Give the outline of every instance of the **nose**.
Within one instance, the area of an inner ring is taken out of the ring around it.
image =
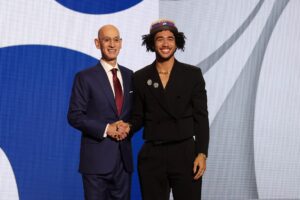
[[[116,46],[115,45],[115,44],[114,40],[110,40],[109,42],[109,46],[112,47]]]
[[[167,39],[163,39],[162,44],[164,46],[168,46],[168,44],[169,44]]]

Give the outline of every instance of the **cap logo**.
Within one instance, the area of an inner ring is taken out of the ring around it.
[[[173,21],[165,19],[161,19],[159,20],[158,20],[153,23],[152,24],[150,28],[150,34],[155,33],[159,31],[166,30],[172,30],[177,32],[178,31],[176,25],[175,27],[175,23]]]

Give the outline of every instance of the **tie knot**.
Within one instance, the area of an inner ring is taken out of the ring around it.
[[[111,69],[113,75],[116,75],[118,69],[116,68],[112,68],[114,69]]]

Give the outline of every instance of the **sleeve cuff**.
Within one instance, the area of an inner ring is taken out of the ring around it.
[[[107,138],[107,133],[108,125],[110,124],[107,124],[103,134],[103,138]]]

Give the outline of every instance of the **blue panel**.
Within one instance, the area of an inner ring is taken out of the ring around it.
[[[66,117],[73,78],[76,72],[84,68],[96,64],[97,60],[82,53],[62,48],[49,46],[30,45],[26,46],[18,46],[0,49],[0,146],[5,152],[10,161],[16,176],[20,199],[25,200],[50,200],[83,199],[83,195],[81,177],[77,172],[79,156],[80,140],[80,133],[68,125]],[[132,194],[133,199],[140,199],[140,195],[136,171],[133,177]],[[135,156],[141,145],[141,134],[137,134],[133,139],[134,149]]]
[[[141,198],[139,183],[138,175],[137,170],[137,156],[139,151],[141,147],[143,142],[142,135],[142,130],[138,131],[140,132],[135,133],[134,137],[132,139],[133,152],[134,158],[134,170],[135,170],[132,177],[132,182],[131,195],[131,199],[134,200],[140,200]]]
[[[127,9],[141,2],[143,0],[86,0],[82,1],[76,0],[57,0],[57,2],[66,7],[75,11],[76,11],[89,14],[105,14],[117,12]]]
[[[82,199],[82,193],[81,178],[77,171],[78,166],[80,134],[68,125],[66,117],[73,76],[75,72],[86,66],[91,65],[98,62],[93,58],[77,52],[66,49],[48,46],[18,46],[0,49],[0,86],[1,90],[0,99],[0,144],[6,153],[10,161],[16,176],[20,199],[24,200],[47,199]]]

